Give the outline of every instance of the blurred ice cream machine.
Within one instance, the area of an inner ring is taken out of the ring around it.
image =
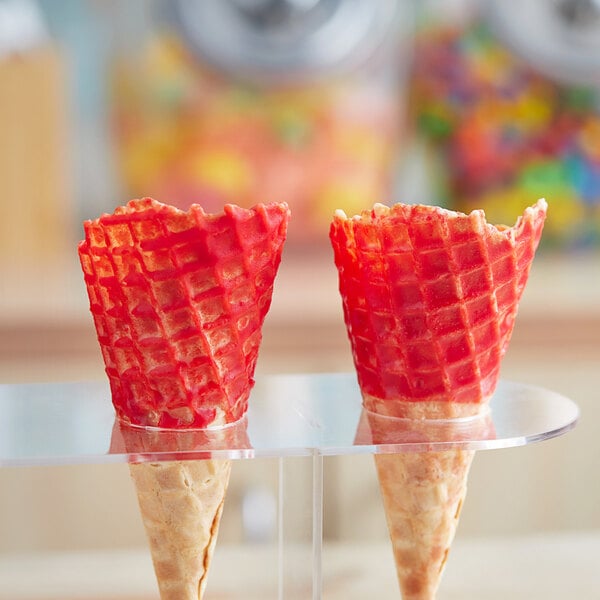
[[[452,35],[435,31],[446,28],[444,7],[456,2],[400,0],[137,0],[109,3],[39,1],[47,16],[60,11],[62,32],[80,27],[67,19],[74,6],[87,6],[87,20],[109,22],[95,40],[70,34],[79,44],[64,63],[35,15],[35,0],[0,0],[0,177],[6,193],[1,203],[0,257],[36,248],[44,252],[65,240],[64,226],[75,215],[92,216],[134,197],[149,196],[184,208],[197,201],[208,211],[219,210],[226,201],[246,206],[259,202],[286,201],[293,208],[288,246],[308,249],[325,242],[333,209],[355,213],[375,203],[400,201],[397,179],[410,133],[424,134],[445,166],[443,177],[437,167],[426,173],[432,189],[415,192],[410,200],[444,203],[465,211],[476,204],[490,211],[490,220],[509,220],[539,195],[550,196],[549,226],[559,240],[567,229],[569,239],[600,241],[600,126],[595,95],[600,84],[600,0],[530,0],[520,4],[517,19],[511,2],[495,0],[465,3],[478,26],[462,25]],[[101,167],[97,150],[91,153],[86,168],[77,173],[76,207],[69,206],[72,187],[66,177],[67,138],[75,143],[72,153],[80,161],[96,138],[86,129],[84,143],[70,132],[74,95],[65,83],[64,70],[101,45],[106,44],[107,69],[80,68],[87,80],[78,82],[78,73],[69,72],[70,85],[88,88],[92,77],[103,78],[107,120],[98,129],[110,130],[111,145]],[[105,165],[116,172],[114,192],[101,190]],[[108,197],[102,206],[82,207],[92,195]],[[84,181],[90,172],[97,180]],[[594,93],[579,93],[584,86]]]
[[[176,0],[163,12],[161,25],[142,54],[121,62],[115,82],[118,137],[123,178],[131,195],[150,194],[183,207],[200,199],[207,210],[219,209],[225,201],[247,206],[259,202],[284,200],[290,204],[295,218],[290,226],[290,243],[298,246],[326,239],[328,224],[335,207],[353,212],[391,198],[391,180],[401,121],[400,87],[410,19],[407,1],[386,0]]]
[[[444,125],[454,128],[446,139],[429,137],[447,173],[437,180],[440,170],[431,169],[426,176],[433,189],[414,191],[408,201],[446,204],[456,209],[486,208],[492,220],[511,223],[529,203],[544,195],[550,198],[549,237],[562,245],[593,245],[600,241],[600,148],[596,93],[600,82],[600,0],[529,0],[520,6],[517,19],[511,2],[492,0],[464,3],[472,19],[466,19],[448,47],[436,45],[436,24],[444,28],[445,1],[421,3],[405,0],[173,0],[162,13],[160,23],[142,53],[121,62],[115,80],[118,143],[122,178],[131,196],[150,194],[181,206],[200,200],[210,211],[229,201],[248,206],[259,201],[287,201],[295,214],[290,226],[290,245],[308,247],[325,240],[332,213],[337,207],[353,214],[378,202],[406,201],[406,183],[397,179],[411,132],[418,131],[429,106],[436,116],[451,114]],[[436,195],[438,185],[448,185],[443,194]]]

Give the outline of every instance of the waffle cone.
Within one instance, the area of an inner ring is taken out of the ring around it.
[[[131,476],[136,488],[140,511],[147,535],[162,600],[198,600],[202,598],[211,559],[216,542],[220,519],[230,476],[231,461],[214,459],[215,451],[245,450],[252,447],[247,432],[247,418],[225,427],[200,430],[169,430],[134,427],[115,418],[111,436],[110,453],[129,454]],[[140,462],[145,460],[154,461],[159,457],[161,462]],[[188,460],[180,460],[183,452]]]
[[[488,439],[494,436],[493,424],[488,410],[468,415],[465,409],[457,418],[449,402],[444,406],[428,406],[420,402],[397,408],[404,416],[400,418],[363,411],[357,435],[357,443],[378,445],[409,444],[411,449],[395,453],[377,453],[374,458],[394,556],[399,584],[403,600],[434,600],[458,524],[462,506],[466,496],[469,471],[475,451],[464,449],[459,442],[471,439]],[[435,449],[440,442],[447,449]]]
[[[388,413],[386,401],[480,403],[488,401],[498,382],[501,360],[508,347],[521,297],[525,287],[546,216],[546,202],[542,199],[526,210],[512,228],[487,224],[483,211],[474,211],[468,215],[430,206],[397,204],[390,208],[380,205],[353,218],[337,212],[330,230],[347,328],[359,382],[367,408],[375,412]]]
[[[263,322],[268,311],[287,230],[289,210],[286,204],[258,205],[249,210],[227,204],[220,214],[208,214],[197,204],[186,212],[148,198],[133,201],[109,214],[84,223],[85,237],[78,249],[94,323],[109,381],[118,423],[113,429],[115,447],[122,443],[127,453],[158,452],[162,462],[132,464],[130,468],[149,542],[162,600],[200,600],[216,539],[231,468],[229,460],[214,460],[210,452],[216,448],[248,448],[244,423],[261,339]],[[182,449],[200,460],[173,460]]]
[[[246,412],[262,335],[262,326],[270,305],[274,283],[286,235],[290,209],[284,204],[258,205],[249,210],[226,204],[222,213],[208,214],[197,204],[185,212],[147,198],[130,202],[113,213],[84,223],[85,238],[79,245],[79,254],[97,335],[111,388],[113,404],[119,419],[136,425],[166,428],[207,428],[219,422],[232,423],[238,421]]]
[[[350,219],[340,212],[335,214],[330,231],[346,323],[372,443],[416,443],[419,450],[374,455],[403,600],[434,600],[464,501],[473,453],[461,444],[461,419],[483,415],[498,382],[501,360],[508,347],[520,301],[543,228],[547,206],[541,199],[522,214],[513,227],[488,225],[482,210],[467,215],[431,206],[397,204],[390,208],[381,205]],[[450,447],[442,450],[427,447],[428,442],[444,442]],[[482,418],[479,426],[487,428],[486,419]]]
[[[375,454],[375,462],[396,566],[397,574],[403,600],[434,600],[459,520],[460,511],[466,495],[468,474],[475,452],[461,449],[453,449],[442,451],[420,452],[408,452],[396,454]]]
[[[203,596],[209,567],[214,551],[231,468],[231,460],[204,460],[130,464],[130,472],[136,488],[139,505],[150,548],[161,600],[201,600]]]

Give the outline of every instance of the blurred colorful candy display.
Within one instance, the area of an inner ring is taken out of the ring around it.
[[[236,81],[200,62],[183,40],[172,34],[161,34],[152,37],[136,62],[122,61],[116,66],[114,78],[116,136],[118,141],[121,175],[130,198],[149,195],[182,208],[199,201],[207,211],[218,210],[228,202],[248,207],[259,202],[287,201],[295,217],[289,235],[291,244],[310,244],[317,240],[325,241],[332,212],[338,207],[353,213],[375,202],[389,200],[395,150],[398,142],[399,104],[395,90],[361,74],[333,78],[313,84],[273,87]]]
[[[483,24],[478,23],[465,29],[442,27],[424,29],[417,37],[411,96],[411,117],[417,132],[427,140],[436,169],[438,200],[452,208],[467,211],[483,207],[490,221],[510,225],[525,206],[540,197],[546,197],[551,203],[544,235],[546,244],[566,248],[600,246],[600,97],[591,89],[565,87],[546,79],[517,58],[498,42]]]

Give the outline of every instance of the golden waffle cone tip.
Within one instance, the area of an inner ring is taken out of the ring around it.
[[[375,454],[375,461],[398,578],[403,600],[434,600],[458,524],[460,511],[466,495],[468,475],[474,452],[461,449],[418,453]]]
[[[250,441],[247,434],[247,418],[227,425],[222,419],[214,428],[199,430],[171,430],[135,427],[116,419],[113,426],[110,451],[116,453],[129,453],[131,462],[130,473],[137,492],[139,507],[147,536],[162,600],[201,600],[206,586],[208,571],[217,539],[218,530],[230,476],[231,459],[213,459],[214,451],[250,448]],[[140,462],[154,454],[161,454],[165,460],[158,463]],[[182,462],[180,452],[184,450],[190,459]]]
[[[205,460],[130,464],[130,472],[136,488],[140,510],[147,536],[160,593],[161,600],[202,600],[207,581],[207,575],[215,546],[224,502],[230,476],[231,460]]]
[[[468,476],[474,455],[474,451],[458,447],[444,450],[414,451],[375,455],[375,462],[398,578],[403,600],[434,600],[439,586],[459,521],[460,513],[466,496]],[[439,406],[424,406],[419,403],[412,403],[398,410],[405,416],[401,418],[366,413],[374,443],[383,443],[392,440],[410,440],[416,443],[430,443],[438,441],[458,441],[464,435],[476,431],[482,436],[488,435],[490,426],[489,411],[469,415],[464,408],[458,418],[449,402],[446,410]],[[435,415],[435,420],[429,420],[429,415]]]

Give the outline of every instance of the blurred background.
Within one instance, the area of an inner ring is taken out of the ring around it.
[[[0,269],[0,383],[102,379],[104,375],[76,252],[83,222],[137,197],[148,196],[184,208],[197,201],[210,211],[229,201],[242,205],[284,200],[293,208],[289,237],[264,335],[257,376],[272,373],[353,371],[327,235],[331,215],[337,207],[353,214],[378,202],[423,202],[465,211],[483,207],[491,222],[510,224],[540,196],[549,200],[549,216],[503,369],[503,377],[551,388],[577,401],[583,416],[576,430],[563,438],[526,448],[478,453],[457,540],[466,544],[498,539],[582,539],[600,535],[600,451],[598,391],[600,383],[600,3],[593,0],[524,0],[518,2],[449,0],[414,2],[407,0],[203,0],[0,0]],[[126,465],[0,469],[0,561],[63,552],[120,552],[145,548],[145,539]],[[387,534],[371,457],[357,456],[326,459],[324,539],[333,545],[385,544]],[[221,531],[223,545],[272,539],[276,528],[271,513],[278,468],[269,461],[241,461],[236,468]],[[0,577],[0,598],[22,598],[5,586]],[[260,532],[251,526],[262,515]]]

